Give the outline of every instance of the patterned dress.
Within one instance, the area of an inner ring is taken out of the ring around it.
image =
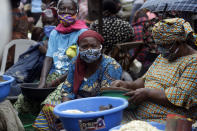
[[[129,119],[128,117],[128,113],[130,113],[130,120],[135,119],[146,120],[151,121],[164,122],[168,113],[173,113],[178,114],[185,115],[191,118],[195,115],[191,108],[197,105],[197,54],[193,54],[195,55],[190,55],[181,57],[176,60],[177,61],[171,62],[170,62],[166,59],[160,56],[159,56],[153,64],[145,75],[144,77],[145,79],[145,88],[149,88],[160,89],[164,90],[167,98],[174,106],[163,106],[159,104],[154,103],[150,101],[145,101],[140,104],[137,109],[131,112],[127,112],[127,119]]]
[[[56,73],[61,75],[67,72],[69,67],[69,65],[72,59],[68,56],[67,51],[71,46],[76,45],[78,38],[79,35],[83,33],[83,32],[87,30],[88,29],[82,29],[66,34],[59,33],[57,30],[53,30],[50,35],[49,40],[48,47],[47,51],[46,56],[53,58],[53,63],[51,71],[50,69],[50,74]]]
[[[108,17],[104,17],[103,20],[102,35],[104,39],[104,44],[103,44],[105,52],[105,54],[108,54],[113,48],[115,44],[123,43],[124,42],[131,41],[134,33],[133,34],[133,29],[129,22],[123,20],[115,16],[110,16]],[[90,25],[90,29],[95,30],[97,32],[99,32],[99,24],[97,19],[95,22],[94,22]]]
[[[61,85],[51,94],[48,97],[43,103],[45,105],[42,109],[36,120],[34,124],[34,127],[41,130],[47,130],[54,131],[58,130],[58,126],[56,122],[57,122],[57,118],[53,115],[53,110],[55,106],[56,105],[61,103],[61,93],[63,92],[67,92],[67,97],[71,99],[75,99],[76,97],[83,97],[99,96],[100,94],[100,88],[105,87],[109,87],[112,81],[120,79],[122,74],[122,70],[120,65],[112,58],[108,56],[104,55],[103,56],[102,61],[99,66],[95,73],[90,76],[89,78],[85,78],[80,87],[78,93],[79,96],[75,96],[73,92],[73,81],[74,77],[75,63],[76,59],[73,59],[72,64],[70,65],[68,74],[67,78],[63,84],[64,85]]]

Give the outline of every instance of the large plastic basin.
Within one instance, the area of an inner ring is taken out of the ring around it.
[[[91,97],[73,100],[71,101],[65,102],[56,106],[54,109],[54,113],[58,116],[59,116],[61,121],[62,121],[64,128],[68,131],[85,131],[90,130],[103,131],[107,131],[113,127],[120,125],[122,118],[123,111],[128,105],[128,101],[122,98],[108,97],[104,97],[100,96],[102,97]],[[85,112],[88,112],[90,113],[79,114],[63,113],[62,111],[68,110],[72,110],[75,109]],[[100,106],[105,106],[109,105],[110,103],[114,108],[102,111],[98,111]],[[91,112],[88,111],[93,111]]]
[[[2,82],[0,82],[0,102],[2,102],[8,95],[10,91],[10,85],[14,80],[15,79],[11,76],[5,75],[3,75],[3,80],[6,80]]]

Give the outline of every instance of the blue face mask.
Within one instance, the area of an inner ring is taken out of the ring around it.
[[[100,58],[101,55],[102,45],[100,49],[90,49],[82,51],[79,51],[80,55],[80,58],[86,62],[87,63],[92,63]]]
[[[57,26],[47,25],[49,26],[44,26],[44,31],[45,35],[49,38],[51,31]]]

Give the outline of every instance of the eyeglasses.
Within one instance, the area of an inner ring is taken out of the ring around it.
[[[61,7],[63,8],[60,7],[57,11],[58,14],[69,14],[73,15],[77,13],[77,10],[76,9],[72,9]]]
[[[79,47],[79,50],[84,51],[90,49],[88,46],[83,46],[85,47]],[[102,49],[102,45],[101,44],[100,48],[97,47],[99,46],[92,46],[91,49],[99,49],[101,50]]]

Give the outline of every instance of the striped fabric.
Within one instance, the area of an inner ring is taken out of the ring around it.
[[[53,113],[53,112],[55,105],[54,103],[56,103],[56,105],[61,103],[60,101],[58,102],[59,101],[54,102],[56,101],[51,101],[51,103],[49,104],[45,104],[47,105],[43,106],[42,111],[41,111],[36,119],[36,120],[33,126],[34,127],[38,129],[39,130],[55,131],[59,131],[62,127],[63,126],[59,126],[58,124],[56,124],[58,119]],[[38,128],[36,127],[40,127]]]

